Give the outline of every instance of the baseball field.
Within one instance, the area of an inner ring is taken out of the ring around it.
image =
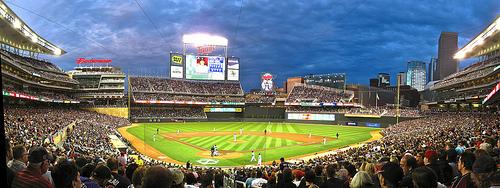
[[[360,143],[371,139],[379,133],[377,128],[330,125],[292,123],[246,122],[183,122],[181,123],[141,123],[119,129],[120,133],[140,152],[152,158],[173,163],[184,164],[188,161],[195,165],[218,166],[229,166],[256,165],[258,161],[251,161],[251,151],[255,151],[255,158],[260,153],[262,157],[262,162],[268,164],[274,160],[278,161],[280,157],[291,158],[297,158]],[[211,148],[213,145],[217,145],[220,156],[211,156]]]

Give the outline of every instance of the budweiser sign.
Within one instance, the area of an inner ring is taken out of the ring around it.
[[[99,63],[110,63],[113,61],[110,59],[92,59],[78,58],[76,61],[77,64],[85,64],[94,63],[92,64]]]
[[[201,47],[197,47],[198,53],[201,54],[207,54],[211,53],[215,50],[215,46],[199,46]]]

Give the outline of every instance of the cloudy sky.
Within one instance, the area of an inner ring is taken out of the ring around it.
[[[71,70],[75,65],[76,58],[111,58],[115,66],[120,66],[127,74],[168,76],[169,51],[182,51],[182,34],[198,32],[210,33],[225,36],[229,41],[229,55],[233,55],[241,58],[241,81],[245,90],[258,87],[259,77],[262,72],[274,73],[280,87],[287,77],[311,74],[346,72],[348,83],[368,84],[368,79],[380,72],[390,72],[392,83],[397,72],[405,71],[407,62],[411,60],[419,60],[427,62],[433,57],[437,56],[437,41],[441,31],[454,31],[459,33],[459,48],[489,25],[500,12],[500,0],[331,0],[313,1],[269,0],[195,0],[35,0],[4,0],[32,29],[42,36],[69,52],[61,57],[49,57],[53,62],[66,70]]]

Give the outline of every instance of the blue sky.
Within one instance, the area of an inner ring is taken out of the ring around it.
[[[400,0],[331,0],[313,1],[239,0],[235,1],[223,0],[198,0],[194,1],[170,0],[137,0],[159,30],[156,30],[134,0],[6,0],[7,4],[33,29],[42,36],[69,52],[61,57],[48,57],[65,70],[70,70],[76,65],[75,60],[80,57],[91,58],[109,58],[113,60],[113,65],[121,67],[127,73],[137,75],[150,75],[167,76],[169,71],[168,64],[170,51],[182,51],[182,34],[197,32],[211,33],[227,37],[229,41],[229,54],[240,57],[241,65],[240,79],[245,90],[259,87],[260,73],[265,72],[273,73],[280,87],[287,77],[340,72],[347,72],[347,83],[368,84],[368,79],[376,76],[377,72],[387,72],[391,74],[391,82],[395,82],[395,73],[406,70],[406,62],[413,60],[429,61],[433,57],[437,57],[437,41],[441,31],[454,31],[459,33],[459,47],[461,47],[493,21],[500,12],[500,0]]]

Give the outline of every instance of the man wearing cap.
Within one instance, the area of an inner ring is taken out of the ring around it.
[[[42,176],[47,172],[49,165],[49,157],[48,153],[46,149],[42,147],[34,147],[29,150],[28,164],[27,168],[19,172],[12,182],[12,188],[22,188],[26,187],[26,188],[30,187],[39,188],[52,188],[52,184],[48,179]]]

